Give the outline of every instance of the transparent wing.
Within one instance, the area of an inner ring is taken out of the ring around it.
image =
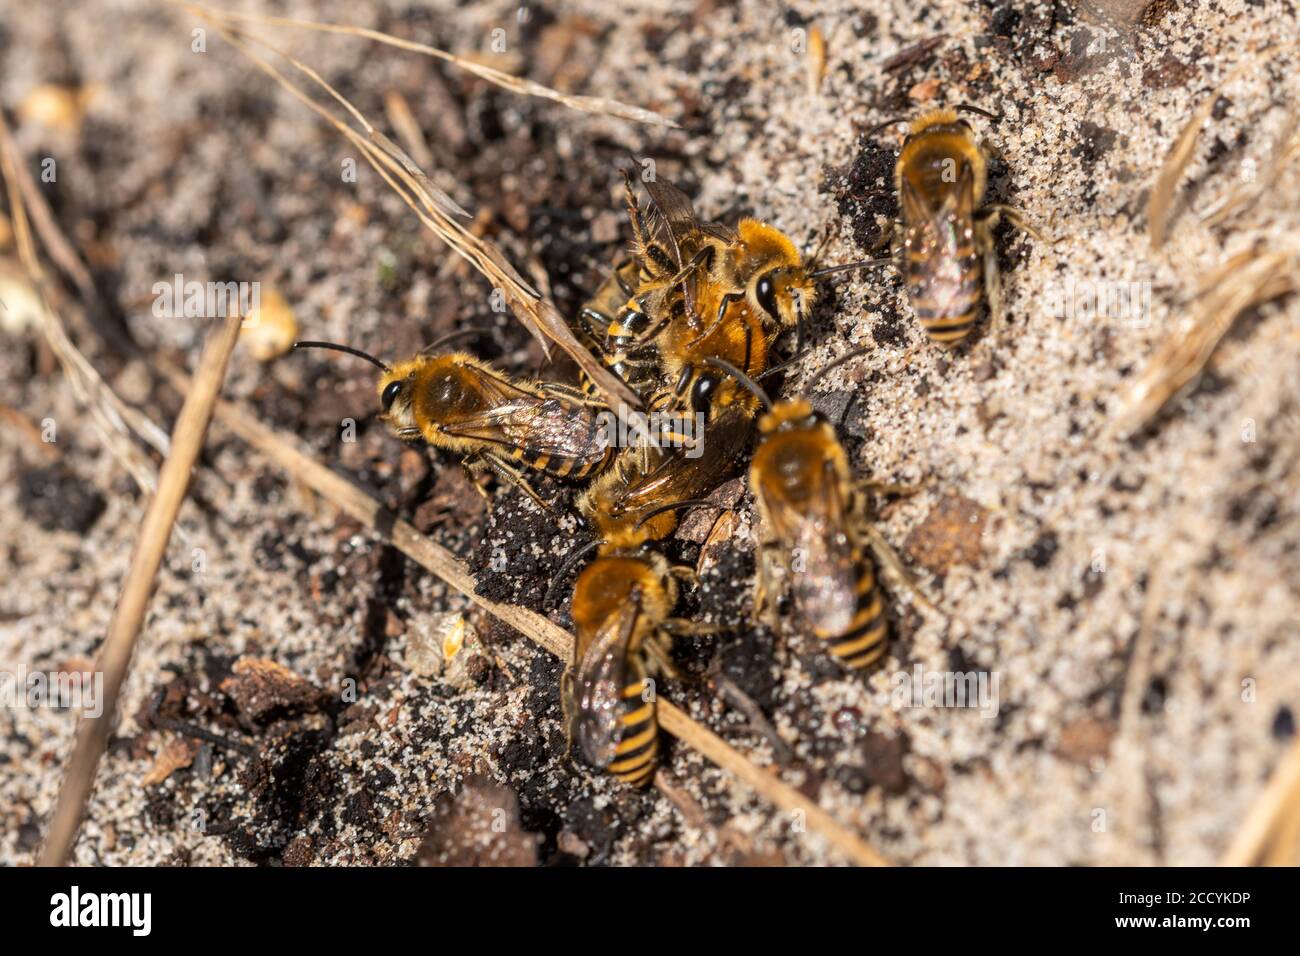
[[[594,766],[603,768],[613,761],[618,740],[620,708],[627,675],[627,649],[640,614],[639,599],[635,599],[622,613],[611,618],[593,637],[579,662],[574,690],[576,709],[574,737],[584,758]]]

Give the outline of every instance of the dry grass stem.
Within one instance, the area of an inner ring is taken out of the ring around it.
[[[1128,437],[1146,426],[1171,400],[1200,375],[1220,342],[1240,315],[1252,308],[1296,290],[1300,281],[1300,258],[1293,252],[1251,250],[1235,257],[1213,273],[1199,294],[1191,317],[1184,327],[1169,335],[1137,380],[1124,400],[1123,409],[1108,431],[1111,436]]]
[[[147,507],[117,606],[96,666],[103,674],[103,711],[98,718],[83,717],[38,863],[51,867],[67,863],[92,790],[95,774],[112,729],[118,700],[177,515],[189,488],[192,469],[200,453],[230,356],[239,338],[241,316],[226,316],[210,335],[172,434],[171,451],[161,468],[158,491]]]
[[[51,303],[57,299],[57,292],[45,273],[38,256],[28,216],[29,200],[33,198],[46,217],[49,213],[29,177],[24,176],[22,161],[3,114],[0,110],[0,167],[4,174],[19,259],[36,293],[41,331],[62,366],[67,381],[79,405],[86,410],[94,430],[101,436],[107,450],[146,494],[154,491],[157,479],[154,464],[135,443],[137,437],[165,455],[168,450],[167,436],[145,415],[120,399],[72,341],[60,316]],[[52,235],[61,237],[51,218],[43,232],[48,246]],[[55,246],[65,258],[70,250],[56,240]]]
[[[414,41],[407,40],[375,30],[343,24],[326,23],[292,18],[268,16],[208,7],[179,0],[166,0],[204,17],[248,22],[359,37],[445,61],[514,93],[550,100],[581,112],[614,117],[638,123],[678,129],[676,123],[651,110],[597,97],[566,94],[530,80],[514,76],[470,58],[460,56]]]
[[[1199,105],[1173,145],[1152,187],[1147,207],[1148,237],[1152,248],[1161,249],[1167,237],[1169,225],[1173,217],[1177,184],[1191,159],[1201,130],[1210,116],[1222,90],[1250,70],[1259,70],[1281,52],[1297,48],[1295,44],[1285,44],[1260,51],[1233,69]]]
[[[553,304],[526,282],[495,244],[470,232],[459,220],[470,215],[433,183],[404,151],[366,120],[359,110],[307,65],[271,45],[210,20],[219,34],[263,71],[352,142],[381,177],[416,214],[424,225],[476,268],[488,279],[517,317],[541,343],[549,356],[551,342],[561,347],[612,402],[640,408],[640,399],[577,339]],[[282,72],[250,48],[249,43],[263,47],[286,61],[337,100],[364,131],[364,135],[348,125],[289,80]]]
[[[1223,865],[1232,866],[1268,865],[1295,866],[1300,858],[1300,741],[1296,741],[1291,747],[1277,767],[1264,790],[1256,801],[1222,860]]]

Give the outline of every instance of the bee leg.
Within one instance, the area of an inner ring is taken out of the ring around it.
[[[540,497],[521,471],[493,453],[481,453],[481,459],[483,466],[491,470],[500,480],[517,488],[528,496],[541,508],[546,511],[555,512],[554,506]]]
[[[915,580],[902,564],[901,560],[890,544],[885,539],[872,525],[868,524],[863,528],[867,541],[876,557],[883,567],[889,571],[891,575],[911,592],[915,602],[927,611],[939,617],[944,616],[924,594]]]
[[[668,255],[651,237],[635,194],[630,173],[624,169],[625,191],[625,201],[634,236],[634,241],[639,253],[640,265],[657,276],[674,273],[677,267]],[[648,269],[651,265],[657,267],[658,272]]]
[[[743,293],[730,292],[723,295],[718,313],[714,320],[710,325],[687,344],[687,349],[705,339],[723,324],[727,308],[732,301],[743,299]]]
[[[718,673],[714,677],[713,681],[724,700],[742,713],[754,730],[769,741],[779,766],[789,766],[793,757],[790,747],[780,735],[757,703],[730,679]]]
[[[881,236],[867,248],[868,257],[874,257],[876,253],[888,247],[891,249],[891,253],[897,254],[897,250],[893,248],[898,237],[902,231],[897,221],[890,221],[881,226]]]
[[[1027,233],[1037,241],[1044,242],[1043,237],[1027,220],[1021,210],[1005,204],[990,204],[981,208],[977,215],[986,222],[990,232],[1003,217],[1016,228]]]
[[[772,565],[775,560],[773,553],[778,549],[778,543],[774,541],[760,543],[756,572],[754,601],[755,605],[755,615],[763,624],[775,630],[778,621],[777,604],[782,588],[776,577]]]
[[[481,459],[478,454],[474,454],[462,460],[462,468],[466,478],[474,489],[484,499],[488,516],[490,520],[494,513],[494,505],[491,497],[479,479],[479,474],[488,467]]]
[[[990,317],[988,333],[991,339],[1000,330],[1002,313],[1001,277],[992,233],[998,219],[999,214],[996,209],[991,215],[975,223],[977,247],[982,249],[984,258],[984,291]]]
[[[624,169],[625,203],[637,247],[642,247],[647,244],[647,234],[633,184],[631,173]]]
[[[923,490],[925,484],[921,483],[914,484],[882,482],[864,478],[857,483],[858,490],[865,494],[876,494],[905,497],[911,496]]]
[[[633,264],[631,260],[625,259],[617,264],[614,269],[614,276],[624,296],[629,298],[634,294],[635,290],[634,286],[625,278],[623,273]]]
[[[605,336],[610,324],[614,321],[612,317],[590,306],[584,306],[579,313],[586,327],[586,335],[589,341],[585,344],[594,351],[604,351],[597,348],[597,340]]]
[[[706,625],[683,618],[666,618],[661,625],[662,630],[670,634],[689,636],[711,635],[725,632],[729,629],[719,625]]]
[[[671,658],[672,641],[667,629],[654,631],[643,643],[642,648],[651,672],[672,679],[679,679],[680,676]]]
[[[671,575],[686,584],[693,586],[698,583],[698,574],[694,568],[686,565],[670,565],[668,570]]]
[[[572,696],[573,673],[571,668],[566,667],[561,677],[560,696],[561,707],[566,740],[565,758],[571,760],[573,748],[572,725],[570,710],[570,703]]]

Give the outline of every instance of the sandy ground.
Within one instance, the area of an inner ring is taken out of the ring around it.
[[[817,404],[836,416],[859,475],[923,485],[915,496],[882,502],[878,525],[946,616],[925,616],[900,587],[889,592],[898,637],[886,665],[869,677],[844,677],[811,641],[746,625],[680,648],[687,672],[726,676],[762,709],[783,742],[776,747],[700,679],[665,691],[755,761],[769,764],[892,859],[909,864],[1205,864],[1217,859],[1293,735],[1300,696],[1300,520],[1296,500],[1298,302],[1273,303],[1243,319],[1199,384],[1133,441],[1106,437],[1129,384],[1184,316],[1195,280],[1250,244],[1283,242],[1300,228],[1297,169],[1256,210],[1212,230],[1184,212],[1160,254],[1145,240],[1145,195],[1169,146],[1194,108],[1248,51],[1298,34],[1292,2],[1157,3],[1137,22],[1134,3],[800,2],[590,3],[532,5],[524,23],[509,3],[298,2],[241,6],[382,29],[457,51],[488,52],[494,29],[507,39],[499,62],[545,84],[651,107],[682,124],[679,132],[648,129],[496,90],[443,65],[350,38],[287,33],[281,38],[378,121],[390,92],[404,96],[426,138],[434,176],[571,315],[625,242],[616,165],[630,149],[649,156],[713,219],[760,215],[811,249],[828,230],[827,264],[862,256],[893,207],[887,188],[898,128],[863,137],[877,122],[947,103],[973,103],[1003,116],[971,121],[997,153],[991,195],[1021,208],[1043,239],[1003,230],[1006,324],[950,354],[924,340],[892,271],[853,274],[824,284],[810,354],[786,382],[788,393],[850,347],[873,346],[817,384]],[[82,864],[387,863],[422,859],[604,864],[835,863],[825,842],[680,745],[664,761],[674,796],[632,793],[566,759],[558,705],[559,662],[503,626],[469,612],[476,636],[447,665],[436,650],[440,616],[468,604],[216,428],[166,563],[75,859]],[[56,159],[58,180],[44,188],[63,227],[87,253],[111,312],[147,355],[198,350],[203,324],[152,316],[152,285],[173,276],[259,280],[289,301],[304,333],[399,357],[451,327],[484,330],[465,347],[518,372],[538,368],[540,350],[366,168],[345,183],[346,143],[215,36],[193,53],[190,14],[143,0],[52,1],[0,14],[0,98],[10,110],[44,82],[94,91],[79,127],[21,120],[16,133],[27,157]],[[32,332],[6,327],[0,357],[0,403],[36,427],[56,423],[53,446],[7,417],[0,446],[0,669],[17,673],[87,667],[105,633],[142,512],[142,496],[107,454]],[[511,493],[490,521],[450,456],[404,450],[376,423],[369,367],[318,353],[262,363],[240,350],[226,388],[478,568],[488,592],[534,605],[573,533]],[[0,707],[0,863],[32,860],[76,722],[68,709]],[[1196,209],[1262,166],[1297,94],[1295,61],[1282,59],[1225,90],[1187,175]],[[747,495],[734,541],[685,607],[729,623],[746,620],[752,546]],[[996,675],[997,697],[985,709],[900,705],[894,688],[917,670]],[[169,425],[180,402],[148,369],[78,337],[120,395]],[[1084,292],[1121,282],[1150,291],[1140,320],[1093,315]],[[810,94],[805,37],[814,24],[827,36],[825,76]],[[465,837],[501,813],[510,839]],[[673,557],[692,561],[697,545],[676,541]],[[338,440],[346,418],[356,419],[357,442]],[[490,567],[496,547],[511,557],[503,574]]]

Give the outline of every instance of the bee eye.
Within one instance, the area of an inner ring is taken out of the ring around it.
[[[401,391],[402,386],[402,382],[398,381],[393,381],[386,386],[381,397],[381,404],[384,412],[388,412],[396,398]]]
[[[780,320],[776,302],[776,288],[770,274],[761,276],[756,287],[756,297],[759,304],[773,319]]]
[[[674,390],[674,395],[681,396],[691,381],[694,371],[693,366],[687,365],[682,370]]]
[[[711,404],[713,393],[718,383],[716,378],[706,375],[699,378],[692,389],[691,394],[691,404],[694,411],[699,412],[707,412]]]

